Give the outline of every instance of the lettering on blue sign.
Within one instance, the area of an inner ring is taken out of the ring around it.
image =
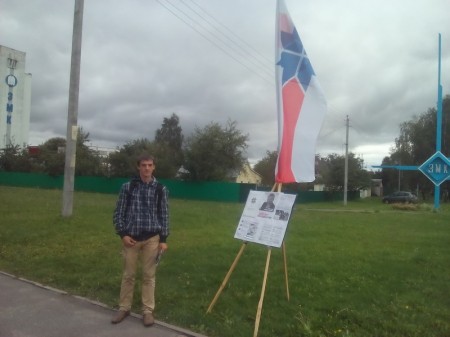
[[[7,103],[6,108],[7,112],[11,112],[12,114],[13,110],[13,104],[11,103]]]
[[[444,164],[433,164],[433,163],[428,165],[428,172],[431,173],[435,173],[439,174],[442,173],[447,174],[448,172],[448,165]]]

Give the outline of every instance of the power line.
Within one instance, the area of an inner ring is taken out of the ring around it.
[[[194,0],[190,0],[189,3],[185,0],[179,0],[178,5],[171,0],[157,0],[157,2],[169,12],[225,54],[267,82],[274,86],[275,73],[275,67],[274,62],[270,60],[260,53],[231,29],[217,19]],[[345,114],[334,107],[330,105],[327,111],[345,116]],[[179,6],[179,4],[184,5],[185,10]],[[195,5],[198,9],[193,8],[191,4]],[[338,130],[332,130],[328,135]],[[236,55],[242,56],[240,59]],[[241,61],[245,58],[245,62]]]
[[[270,69],[273,64],[273,61],[266,57],[250,45],[247,41],[243,40],[240,36],[235,33],[228,27],[219,21],[205,10],[198,4],[193,0],[190,1],[193,3],[203,11],[207,16],[211,17],[213,21],[214,21],[221,26],[228,32],[233,36],[242,42],[242,47],[247,48],[251,51],[255,53],[259,58],[265,62],[267,62],[265,66],[269,66]]]
[[[268,73],[267,69],[263,68],[264,73],[256,71],[247,64],[246,64],[236,57],[231,51],[235,51],[237,49],[232,47],[228,44],[221,38],[218,35],[211,32],[203,25],[201,25],[192,18],[192,16],[168,0],[165,0],[166,4],[160,0],[156,0],[159,4],[184,23],[209,42],[219,49],[228,56],[264,80],[274,86],[274,77],[272,73]],[[257,65],[248,58],[247,57],[247,61],[261,69],[261,65]],[[195,22],[201,27],[200,29],[196,27]],[[212,35],[215,40],[214,40],[206,34]],[[241,51],[239,52],[245,55],[245,52]],[[173,8],[170,8],[166,5],[168,4]],[[200,15],[194,11],[195,15]],[[232,50],[227,50],[227,48]]]
[[[232,38],[211,23],[211,21],[206,18],[200,13],[191,7],[190,5],[186,4],[184,0],[179,0],[187,7],[200,18],[209,25],[216,31],[221,35],[219,36],[209,31],[207,32],[220,40],[222,42],[228,47],[242,56],[247,58],[248,61],[272,77],[274,76],[273,65],[272,61],[269,68],[267,64],[261,63],[262,62],[247,51]],[[224,41],[219,37],[222,36],[227,40]],[[209,27],[202,26],[206,29]],[[184,11],[183,14],[187,15]]]

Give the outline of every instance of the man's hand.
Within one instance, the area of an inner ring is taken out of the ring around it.
[[[165,252],[168,248],[168,247],[167,243],[159,243],[159,249],[161,252]]]
[[[124,236],[122,239],[123,245],[127,247],[132,247],[134,246],[136,242],[132,237],[128,236]]]

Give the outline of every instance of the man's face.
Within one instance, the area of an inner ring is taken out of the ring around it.
[[[155,164],[154,166],[153,160],[142,160],[139,164],[138,168],[140,176],[143,180],[148,180],[152,178],[154,169],[155,169]]]

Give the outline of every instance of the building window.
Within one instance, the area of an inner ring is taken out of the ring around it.
[[[8,68],[12,69],[16,69],[17,61],[17,60],[10,58],[8,58]]]

